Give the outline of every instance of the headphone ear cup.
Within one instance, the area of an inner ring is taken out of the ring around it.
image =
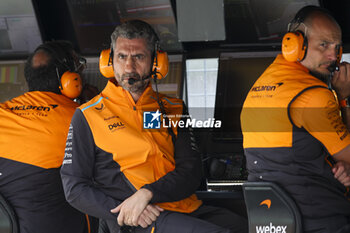
[[[111,56],[113,56],[113,53],[111,53],[111,49],[105,49],[100,53],[99,64],[99,68],[102,75],[107,78],[111,78],[114,77],[113,63],[112,62]]]
[[[62,76],[60,79],[61,83],[60,87],[61,93],[69,98],[73,99],[78,97],[81,93],[82,89],[82,82],[81,78],[79,74],[74,72],[66,71]]]
[[[305,58],[307,48],[306,37],[304,41],[304,37],[302,33],[298,31],[295,32],[289,32],[284,35],[282,42],[282,52],[283,56],[287,61],[292,62],[301,61]]]
[[[155,56],[153,65],[152,70],[152,72],[156,74],[157,79],[159,80],[166,77],[168,73],[169,65],[168,56],[166,52],[161,51],[157,50],[156,52],[156,56]]]

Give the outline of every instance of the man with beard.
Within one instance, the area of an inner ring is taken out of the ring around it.
[[[340,71],[335,71],[335,64],[341,55],[341,29],[332,16],[322,8],[314,6],[306,6],[299,11],[289,26],[289,33],[286,34],[282,43],[282,52],[260,77],[255,83],[246,98],[241,114],[241,120],[243,135],[243,143],[249,174],[248,181],[272,181],[283,187],[294,199],[300,210],[303,217],[303,232],[324,233],[349,232],[350,203],[348,199],[347,188],[350,184],[349,172],[350,154],[350,143],[349,126],[343,124],[340,114],[340,106],[346,121],[348,108],[347,99],[350,95],[350,64],[344,62],[338,65]],[[289,44],[295,38],[301,39],[299,53],[294,57],[288,51],[291,45],[297,48],[297,44]],[[331,83],[335,89],[336,97],[330,89]],[[333,76],[332,84],[329,79]]]
[[[70,206],[65,199],[64,193],[60,176],[60,169],[65,152],[65,144],[70,122],[75,110],[79,106],[71,98],[77,97],[81,90],[77,71],[82,68],[78,57],[71,44],[66,41],[57,41],[41,44],[28,59],[25,65],[25,76],[29,89],[27,93],[0,104],[0,193],[14,210],[19,226],[19,232],[24,233],[88,233],[88,226],[85,215]],[[62,80],[67,78],[71,81],[72,86],[65,86]]]
[[[165,112],[172,121],[179,121],[181,116],[185,111],[182,100],[164,96],[152,90],[150,80],[158,39],[152,27],[143,21],[133,20],[118,26],[111,36],[113,64],[115,80],[110,80],[101,94],[79,108],[74,114],[71,125],[66,150],[69,151],[63,163],[61,174],[67,200],[77,209],[101,219],[100,232],[110,232],[115,233],[130,227],[129,232],[156,232],[161,233],[196,232],[200,233],[211,232],[247,232],[247,220],[225,209],[203,205],[194,193],[201,182],[201,163],[199,154],[195,148],[191,132],[185,128],[174,127],[170,130],[164,129],[143,129],[143,123],[145,114],[152,114],[151,122]]]

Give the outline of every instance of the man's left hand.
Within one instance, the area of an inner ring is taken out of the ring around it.
[[[334,166],[332,169],[333,174],[334,172],[334,177],[339,181],[345,186],[347,187],[350,186],[350,164],[347,163],[342,161],[338,161]]]

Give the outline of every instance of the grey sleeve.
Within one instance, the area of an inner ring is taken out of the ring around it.
[[[80,109],[77,109],[72,119],[66,143],[65,155],[62,167],[61,168],[61,174],[65,195],[68,202],[74,207],[84,213],[98,218],[109,219],[116,219],[117,215],[111,213],[110,209],[114,208],[121,203],[106,195],[94,186],[93,177],[95,158],[95,154],[97,149],[89,126],[85,118]]]

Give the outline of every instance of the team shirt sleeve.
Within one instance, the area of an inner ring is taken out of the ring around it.
[[[339,107],[335,97],[332,92],[325,88],[314,88],[306,91],[296,98],[290,107],[291,120],[297,127],[306,129],[309,133],[323,144],[331,155],[333,155],[340,151],[350,144],[350,137],[349,132],[342,120]]]
[[[116,219],[116,215],[112,214],[110,210],[120,204],[112,198],[106,195],[93,185],[93,176],[96,148],[91,131],[80,109],[78,109],[73,116],[66,142],[66,147],[65,156],[61,170],[61,174],[65,195],[68,202],[74,207],[82,212],[95,217],[106,219]]]

